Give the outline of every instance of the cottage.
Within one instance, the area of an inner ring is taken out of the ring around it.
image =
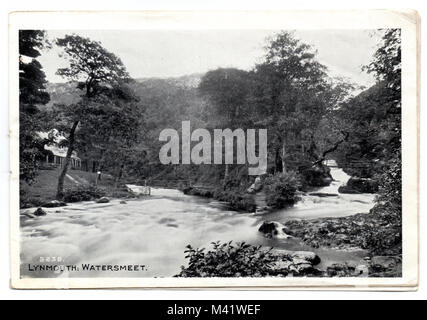
[[[46,145],[45,144],[44,149],[50,151],[51,153],[46,155],[46,164],[55,164],[60,166],[61,167],[65,164],[65,160],[68,149],[65,147],[60,147],[53,145]],[[77,155],[77,154],[74,150],[73,152],[70,161],[70,167],[74,169],[80,169],[81,167],[81,160]]]
[[[60,146],[60,142],[65,138],[61,135],[59,133],[56,129],[54,129],[48,132],[38,132],[38,136],[42,139],[49,139],[53,141],[53,143],[47,144],[43,146],[46,151],[46,164],[52,164],[61,167],[65,164],[65,159],[67,154],[68,148]],[[70,167],[74,169],[81,169],[82,165],[81,159],[77,156],[77,152],[73,151],[71,156]]]

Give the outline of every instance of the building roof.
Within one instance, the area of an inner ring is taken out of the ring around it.
[[[67,153],[68,149],[67,147],[59,147],[55,145],[45,145],[44,148],[46,150],[52,151],[53,155],[65,158]],[[71,156],[72,159],[80,160],[80,159],[75,151],[74,150]]]
[[[67,139],[62,135],[61,135],[57,129],[53,129],[48,132],[37,132],[38,137],[42,139],[49,139],[53,140],[53,143],[44,145],[44,149],[52,152],[54,154],[53,155],[65,158],[67,153],[68,149],[67,147],[59,147],[59,142],[60,142],[65,139]],[[77,155],[77,151],[73,151],[73,152],[71,156],[72,159],[80,160],[80,159]]]

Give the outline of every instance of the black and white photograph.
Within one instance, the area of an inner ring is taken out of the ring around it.
[[[97,279],[109,278],[144,279],[268,279],[270,284],[279,281],[309,279],[402,279],[404,260],[402,180],[402,114],[407,110],[414,112],[416,105],[402,104],[402,48],[405,44],[401,27],[365,28],[225,28],[176,29],[16,28],[18,52],[9,58],[19,60],[19,68],[13,71],[19,79],[19,147],[19,171],[16,175],[19,192],[18,226],[15,249],[19,258],[18,280]]]

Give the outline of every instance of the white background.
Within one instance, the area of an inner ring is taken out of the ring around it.
[[[241,0],[237,1],[217,0],[213,2],[192,0],[140,1],[142,0],[98,1],[77,0],[62,2],[51,0],[41,0],[37,1],[21,0],[19,1],[1,1],[0,26],[1,43],[0,104],[0,214],[0,299],[256,299],[409,299],[427,299],[427,280],[422,270],[426,270],[426,263],[424,254],[426,238],[423,234],[426,229],[423,213],[426,206],[426,200],[421,196],[425,193],[426,163],[422,161],[426,156],[426,148],[422,146],[426,140],[424,127],[427,121],[423,108],[423,101],[421,101],[421,134],[420,209],[421,258],[420,273],[420,284],[418,292],[345,292],[325,291],[321,292],[311,291],[233,291],[135,290],[56,290],[34,291],[13,290],[9,288],[9,211],[8,207],[9,197],[8,170],[9,166],[8,151],[9,146],[8,135],[8,32],[7,24],[9,11],[51,10],[232,10],[319,9],[416,9],[421,16],[421,20],[427,16],[427,1],[404,0],[360,0],[356,2],[333,1],[325,0],[321,1],[311,0],[300,1],[268,0],[259,1]],[[421,83],[421,92],[426,92],[425,81],[426,68],[424,62],[422,66]],[[422,47],[422,62],[426,55]],[[423,23],[421,34],[425,34]]]

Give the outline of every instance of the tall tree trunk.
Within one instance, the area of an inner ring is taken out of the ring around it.
[[[119,182],[123,174],[124,164],[123,162],[120,167],[119,173],[118,174],[115,180],[114,185],[114,189],[117,189],[118,185]]]
[[[331,153],[337,150],[339,146],[339,145],[348,140],[349,136],[349,133],[347,132],[343,132],[344,137],[340,140],[336,142],[333,146],[323,152],[320,158],[313,162],[313,166],[321,164],[325,159],[327,154]]]
[[[97,164],[96,172],[101,171],[102,171],[105,158],[105,155],[108,147],[111,140],[111,130],[108,136],[106,144],[108,146],[104,148],[101,151],[101,155],[99,160]]]
[[[285,158],[286,160],[286,140],[284,137],[282,144],[282,152],[281,156],[282,164],[282,173],[286,173],[287,171],[286,162]]]
[[[229,164],[225,164],[224,178],[223,183],[224,188],[228,180],[229,172]]]
[[[105,151],[107,150],[103,149],[101,151],[101,155],[99,161],[97,162],[97,166],[95,171],[97,174],[97,172],[102,170],[103,166],[104,159],[105,157]]]
[[[274,174],[275,174],[282,171],[282,164],[280,152],[280,147],[276,146],[275,151],[275,157],[274,161],[275,165],[274,170]]]
[[[73,150],[74,150],[75,134],[76,129],[79,123],[79,121],[75,121],[73,124],[72,128],[71,128],[68,140],[69,141],[68,148],[65,160],[65,164],[63,166],[62,171],[58,179],[57,191],[56,198],[60,201],[63,197],[64,181],[67,173]]]

